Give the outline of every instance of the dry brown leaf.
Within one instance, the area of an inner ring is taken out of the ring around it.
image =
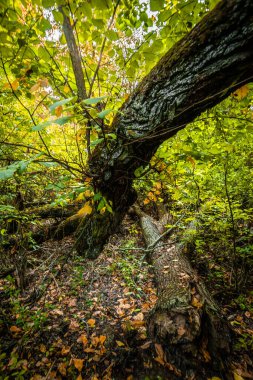
[[[138,328],[139,327],[145,326],[145,321],[136,320],[132,320],[134,321],[131,321],[131,326],[134,327]]]
[[[73,362],[76,369],[80,372],[82,371],[84,359],[73,359]]]
[[[68,306],[71,307],[75,307],[77,304],[77,299],[70,299],[68,303]]]
[[[84,352],[88,353],[92,353],[96,351],[94,350],[96,349],[89,347],[85,349],[84,348]]]
[[[65,363],[59,363],[58,368],[58,370],[62,376],[66,376],[67,372],[66,368],[67,364]]]
[[[67,355],[70,351],[71,348],[67,346],[64,346],[61,351],[61,355],[63,356]]]
[[[101,360],[101,356],[97,354],[93,356],[95,357],[92,358],[93,361],[98,362]]]
[[[139,321],[143,321],[144,319],[144,314],[141,312],[140,312],[132,318],[134,319],[132,320]]]
[[[43,344],[41,344],[39,348],[40,350],[40,352],[45,353],[46,351],[47,350],[45,345]]]
[[[160,357],[157,357],[153,359],[159,363],[164,366],[165,364],[164,360]]]
[[[61,316],[65,314],[64,313],[62,310],[58,309],[55,309],[51,311],[50,314],[55,315],[53,314]]]
[[[70,322],[69,329],[74,330],[76,330],[80,328],[79,323],[77,321],[73,320]]]
[[[139,347],[144,350],[150,347],[150,346],[152,342],[153,341],[148,341],[146,342],[142,345]]]
[[[162,359],[164,358],[164,352],[162,347],[161,344],[155,343],[155,349],[158,356],[159,357]]]
[[[180,337],[184,335],[186,331],[184,327],[182,326],[180,326],[177,331],[177,332]]]
[[[23,330],[22,329],[16,326],[11,326],[10,329],[11,332],[14,333],[19,333]]]

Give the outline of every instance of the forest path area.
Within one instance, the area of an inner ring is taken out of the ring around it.
[[[1,307],[1,336],[0,379],[23,379],[40,380],[58,379],[97,380],[124,379],[128,380],[141,379],[181,379],[180,370],[166,360],[166,354],[163,347],[147,336],[146,320],[149,312],[154,306],[157,299],[152,270],[144,260],[142,250],[132,250],[133,247],[144,247],[139,227],[126,218],[119,234],[112,236],[100,257],[92,262],[78,257],[73,250],[73,241],[71,237],[67,237],[60,241],[49,240],[28,256],[29,267],[27,273],[28,286],[22,296],[17,290],[15,280],[10,276],[0,281]],[[240,307],[223,294],[222,311],[228,318],[237,338],[233,358],[230,366],[235,380],[253,379],[251,354],[249,348],[249,338],[253,339],[253,314],[246,307]],[[39,290],[44,292],[40,299],[36,300]],[[189,374],[189,379],[195,379],[194,373]],[[29,298],[30,304],[24,303]],[[208,351],[206,355],[208,361]]]

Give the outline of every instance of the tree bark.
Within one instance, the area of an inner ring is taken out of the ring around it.
[[[141,166],[145,167],[161,143],[172,136],[206,110],[222,101],[233,91],[253,79],[253,0],[222,0],[217,6],[198,23],[192,31],[177,43],[165,55],[151,71],[141,82],[135,91],[123,105],[112,123],[112,127],[117,136],[108,149],[108,144],[103,143],[96,147],[89,161],[89,166],[95,189],[103,194],[112,204],[115,217],[111,215],[105,215],[110,226],[103,231],[99,229],[100,216],[94,212],[93,216],[87,218],[81,224],[77,232],[77,242],[76,247],[79,253],[92,257],[96,256],[112,231],[114,227],[124,216],[130,205],[134,203],[136,196],[132,188],[135,170]],[[84,241],[89,236],[89,242]]]
[[[184,252],[184,245],[173,242],[167,241],[165,245],[161,239],[148,256],[149,260],[153,267],[158,293],[158,300],[149,317],[148,323],[149,333],[157,341],[166,347],[166,361],[180,368],[186,379],[192,370],[197,378],[207,378],[211,370],[214,377],[226,373],[226,378],[228,378],[225,360],[229,354],[230,346],[230,333],[228,325],[222,318],[219,308],[193,269]],[[153,219],[136,208],[135,209],[139,217],[147,248],[153,245],[161,235]]]

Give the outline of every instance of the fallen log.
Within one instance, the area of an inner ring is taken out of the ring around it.
[[[226,360],[230,351],[230,331],[227,323],[223,319],[218,306],[195,271],[184,253],[184,245],[170,240],[164,243],[156,221],[144,213],[136,206],[135,211],[139,217],[140,222],[147,248],[148,261],[152,264],[157,286],[158,300],[148,319],[148,331],[155,341],[163,345],[166,349],[166,358],[161,359],[166,363],[180,369],[182,378],[206,379],[209,375],[229,379]],[[193,373],[195,377],[191,377]]]

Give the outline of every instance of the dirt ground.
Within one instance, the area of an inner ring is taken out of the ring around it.
[[[88,261],[77,256],[73,248],[73,239],[69,236],[60,241],[47,241],[35,250],[28,253],[27,285],[23,295],[19,292],[14,278],[10,276],[0,281],[1,318],[0,323],[1,344],[0,363],[0,379],[14,379],[49,380],[53,379],[100,380],[169,379],[180,378],[180,370],[167,361],[164,347],[152,340],[147,334],[147,318],[157,299],[152,270],[143,258],[143,251],[131,248],[144,246],[138,226],[126,219],[120,233],[113,236],[98,259],[94,261]],[[234,351],[230,366],[235,380],[253,379],[253,322],[252,303],[253,293],[248,292],[243,301],[245,308],[232,301],[229,296],[222,295],[222,312],[228,318],[235,335]],[[195,379],[194,373],[189,373],[188,379]],[[218,380],[218,377],[212,377],[211,380]]]

